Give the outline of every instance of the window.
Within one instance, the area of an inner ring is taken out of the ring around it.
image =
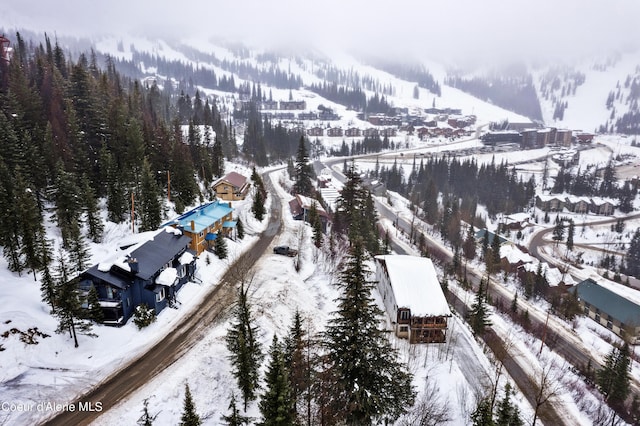
[[[161,287],[159,292],[156,293],[156,302],[160,302],[165,299],[165,287]]]
[[[187,266],[188,265],[181,264],[176,268],[177,270],[177,274],[178,278],[184,278],[186,274]]]
[[[595,321],[600,322],[601,318],[599,313],[598,312],[595,316]]]
[[[106,298],[109,299],[114,299],[113,290],[114,289],[110,286],[106,286]]]
[[[608,329],[612,329],[612,322],[609,320],[608,319],[606,326]]]
[[[407,333],[409,328],[407,327],[409,326],[400,326],[399,331],[401,333]]]
[[[403,320],[409,320],[410,318],[410,314],[408,310],[401,310],[400,313],[400,319]]]

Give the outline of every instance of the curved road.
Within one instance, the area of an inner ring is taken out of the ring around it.
[[[209,291],[201,305],[195,308],[166,337],[120,370],[115,372],[87,393],[79,397],[74,404],[77,408],[79,402],[102,403],[102,412],[105,412],[130,395],[180,358],[204,336],[211,324],[225,317],[235,301],[237,284],[240,277],[238,271],[249,269],[270,245],[273,239],[282,230],[281,205],[274,197],[268,226],[251,249],[238,258],[228,269],[218,284]],[[92,411],[65,411],[47,420],[44,424],[54,426],[87,425],[100,416],[101,412]],[[271,193],[275,194],[271,180],[264,179]]]

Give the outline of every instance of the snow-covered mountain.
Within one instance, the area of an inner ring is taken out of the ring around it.
[[[611,56],[601,60],[586,61],[578,66],[554,66],[534,71],[534,77],[542,109],[544,121],[547,125],[577,129],[587,131],[633,133],[628,124],[617,122],[624,114],[638,112],[638,85],[640,85],[640,59],[636,54],[626,53]]]
[[[179,63],[204,72],[213,72],[217,78],[234,78],[235,84],[260,82],[265,93],[270,90],[274,98],[287,99],[290,94],[308,99],[319,97],[305,89],[313,85],[332,82],[342,86],[358,86],[370,95],[377,93],[384,95],[392,106],[407,108],[460,108],[463,113],[477,115],[480,122],[508,120],[513,121],[542,121],[545,125],[587,131],[607,131],[632,133],[633,125],[626,125],[617,121],[626,114],[638,111],[638,87],[640,83],[640,60],[632,53],[618,54],[602,59],[595,58],[576,65],[518,65],[518,77],[508,74],[500,74],[500,70],[484,70],[468,73],[453,71],[451,67],[434,61],[400,65],[408,69],[420,65],[423,75],[431,76],[439,88],[439,93],[419,85],[419,74],[412,80],[377,66],[355,55],[344,52],[325,53],[314,50],[301,53],[252,50],[244,46],[198,39],[192,39],[179,43],[120,36],[103,38],[95,42],[96,50],[133,66],[140,73],[137,77],[153,79],[161,83],[168,78],[177,86],[182,76],[167,71],[166,67],[158,66],[157,62]],[[281,72],[301,83],[299,89],[278,86],[255,73]],[[198,79],[192,82],[206,93],[224,98],[232,94],[214,89]],[[480,90],[470,90],[469,85],[460,84],[460,80],[485,84]],[[318,99],[317,104],[332,104],[325,99]],[[519,110],[515,102],[530,105]],[[504,102],[501,97],[513,100]]]

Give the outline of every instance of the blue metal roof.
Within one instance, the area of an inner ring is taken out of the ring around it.
[[[218,200],[199,206],[181,215],[175,219],[164,224],[163,226],[172,225],[177,225],[189,232],[197,233],[201,232],[233,211],[233,208],[227,203],[222,203]],[[193,230],[191,227],[192,220],[194,225]]]
[[[640,306],[626,298],[606,288],[599,285],[592,279],[587,279],[576,286],[579,299],[600,310],[603,314],[607,314],[621,322],[630,325],[640,326]]]

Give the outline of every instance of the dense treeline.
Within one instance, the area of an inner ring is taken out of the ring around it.
[[[376,67],[400,78],[412,82],[416,82],[419,87],[426,89],[437,96],[441,96],[441,87],[430,72],[421,64],[409,65],[387,62],[380,62],[375,63]]]
[[[329,83],[325,82],[311,84],[308,89],[329,100],[343,105],[350,109],[361,111],[372,114],[379,113],[393,115],[393,109],[387,101],[385,95],[379,95],[377,92],[372,96],[368,98],[365,92],[359,87],[352,88],[339,85],[335,83]]]
[[[534,192],[535,184],[533,178],[526,182],[517,176],[516,171],[503,162],[499,164],[494,163],[478,165],[475,159],[460,160],[454,157],[444,157],[421,159],[419,164],[414,163],[410,173],[406,176],[403,167],[395,163],[390,167],[376,165],[371,174],[385,183],[389,190],[398,192],[408,198],[421,216],[428,222],[436,226],[443,237],[457,248],[462,247],[463,239],[461,221],[465,221],[479,228],[484,226],[483,219],[477,215],[477,204],[484,204],[489,215],[494,217],[501,212],[506,214],[522,211],[530,205]]]
[[[366,136],[360,141],[352,140],[349,146],[343,139],[341,146],[337,149],[332,148],[328,151],[331,156],[341,156],[360,155],[381,152],[382,150],[395,149],[395,142],[390,142],[388,137],[381,138],[377,135],[375,136]]]
[[[367,75],[361,75],[356,71],[352,69],[346,70],[339,69],[332,65],[324,64],[318,64],[314,63],[316,76],[327,83],[352,88],[358,88],[361,90],[367,90],[372,92],[381,93],[388,96],[395,96],[395,88],[390,84],[382,84],[379,80]]]
[[[578,196],[597,196],[602,197],[617,198],[619,202],[618,207],[623,213],[630,213],[633,209],[633,202],[636,196],[636,191],[635,186],[629,181],[625,181],[621,186],[618,182],[613,162],[609,162],[603,169],[599,169],[593,166],[575,170],[568,168],[562,167],[559,171],[551,191],[553,193],[561,194],[566,192]]]
[[[221,69],[233,75],[218,75],[212,68],[196,65],[182,60],[170,59],[152,53],[131,49],[132,55],[131,60],[113,59],[118,71],[131,78],[142,78],[146,75],[140,67],[141,63],[146,69],[155,68],[156,75],[180,76],[179,89],[192,92],[199,86],[231,92],[236,92],[236,84],[233,74],[237,75],[241,79],[252,81],[260,81],[270,86],[285,89],[299,89],[302,85],[301,77],[282,70],[275,64],[264,68],[255,66],[247,61],[237,60],[231,61],[226,59],[221,60],[213,55],[209,55],[181,46],[180,49],[186,51],[188,56],[196,62],[205,62],[221,68]]]
[[[274,125],[270,119],[266,117],[263,119],[259,111],[255,102],[250,102],[246,112],[246,122],[242,152],[247,158],[254,162],[259,166],[265,166],[274,162],[285,161],[297,152],[298,142],[303,134],[301,130],[297,129],[288,129],[282,126],[280,122]]]
[[[456,76],[446,78],[446,84],[459,89],[479,98],[511,111],[521,114],[535,121],[542,121],[542,113],[539,100],[532,79],[530,75],[518,77],[505,77],[496,75],[492,77],[479,77],[467,78]]]
[[[83,234],[88,229],[90,238],[99,241],[101,237],[97,204],[99,198],[105,199],[109,220],[119,223],[130,219],[131,200],[135,198],[136,224],[141,230],[156,229],[162,219],[161,195],[167,190],[168,175],[171,180],[171,199],[179,212],[200,197],[196,177],[208,182],[223,171],[222,146],[232,155],[235,142],[227,124],[220,116],[215,105],[202,100],[196,91],[193,102],[183,93],[178,99],[182,104],[178,109],[167,95],[154,85],[148,88],[118,73],[111,59],[100,65],[97,55],[91,52],[72,61],[59,45],[47,37],[38,45],[27,42],[17,33],[14,44],[15,51],[11,62],[2,61],[0,68],[0,202],[2,208],[0,215],[0,241],[11,271],[42,270],[53,259],[43,232],[45,215],[51,214],[61,232],[63,246],[79,271],[87,254]],[[188,138],[184,137],[178,112],[183,120],[191,124]]]

